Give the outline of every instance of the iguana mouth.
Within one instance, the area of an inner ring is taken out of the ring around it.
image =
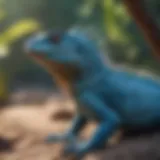
[[[33,59],[38,63],[42,65],[44,65],[48,64],[48,62],[45,57],[41,52],[41,54],[33,52],[32,51],[29,55],[31,58],[32,56],[32,60]]]
[[[64,82],[64,79],[68,79],[67,80],[71,79],[71,80],[75,79],[75,78],[80,76],[80,70],[74,66],[70,65],[66,65],[58,63],[48,59],[46,59],[44,54],[43,53],[31,52],[29,54],[30,58],[31,57],[39,64],[43,66],[51,75],[55,76],[56,73],[56,76],[61,77],[61,80],[62,78]]]
[[[44,55],[42,54],[38,54],[34,52],[32,52],[28,55],[36,59],[44,59]]]

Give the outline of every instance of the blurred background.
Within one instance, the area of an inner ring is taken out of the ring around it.
[[[99,45],[105,54],[109,56],[114,63],[125,65],[129,65],[131,68],[144,69],[159,74],[159,63],[155,61],[150,49],[145,42],[141,33],[134,22],[128,14],[123,4],[120,0],[104,0],[100,1],[94,0],[70,0],[66,1],[60,0],[34,0],[30,1],[18,0],[0,0],[0,49],[0,99],[4,99],[8,98],[10,91],[25,85],[44,86],[49,88],[54,86],[49,75],[40,67],[29,59],[24,53],[23,44],[27,37],[40,30],[57,29],[63,30],[68,29],[72,30],[79,29],[90,34]],[[159,6],[160,4],[158,0],[145,0],[145,4],[150,14],[156,21],[158,24],[160,21],[159,19],[160,15]]]
[[[70,106],[68,100],[65,99],[66,102],[64,107],[59,98],[55,93],[59,93],[58,89],[49,74],[38,65],[31,60],[24,54],[23,45],[26,39],[31,35],[39,31],[55,29],[66,30],[79,30],[83,31],[96,41],[103,53],[116,65],[125,66],[127,70],[136,72],[142,74],[160,75],[160,67],[159,62],[152,54],[152,52],[132,18],[128,14],[121,0],[65,0],[0,0],[0,102],[2,110],[0,113],[0,125],[4,126],[0,132],[2,137],[13,137],[9,139],[15,139],[9,128],[15,131],[21,120],[21,132],[34,133],[39,133],[39,128],[46,133],[51,131],[54,127],[51,125],[47,131],[46,126],[42,120],[44,120],[46,124],[50,123],[44,118],[44,114],[47,117],[56,106],[62,105],[66,110],[66,105]],[[144,5],[157,24],[160,24],[160,0],[145,0]],[[28,140],[24,146],[18,147],[21,149],[26,147],[30,141]],[[25,124],[32,118],[32,124]],[[14,159],[12,154],[10,159]],[[45,107],[46,114],[43,112]],[[34,124],[36,126],[29,127]],[[5,149],[3,145],[1,149]],[[36,107],[40,105],[43,107]],[[19,159],[23,160],[24,157]],[[40,111],[42,108],[42,114]],[[17,135],[19,136],[19,130]],[[9,154],[5,154],[7,157]],[[44,159],[47,160],[46,156]],[[39,127],[34,128],[39,125]]]

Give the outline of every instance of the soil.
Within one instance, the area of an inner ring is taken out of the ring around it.
[[[51,133],[63,133],[69,126],[71,121],[74,114],[74,104],[72,100],[63,97],[55,94],[51,92],[47,93],[44,95],[44,91],[37,90],[31,90],[29,91],[20,91],[12,94],[9,105],[0,111],[0,160],[70,160],[74,159],[71,157],[63,157],[62,152],[64,145],[63,143],[55,144],[47,144],[43,141],[47,135]],[[157,133],[145,136],[134,137],[120,141],[118,144],[115,144],[97,152],[91,153],[84,158],[84,160],[144,160],[160,160],[160,135]],[[96,125],[94,124],[89,124],[81,135],[81,139],[88,139]]]

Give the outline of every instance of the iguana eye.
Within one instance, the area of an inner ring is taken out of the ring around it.
[[[49,38],[49,40],[53,43],[57,44],[60,43],[61,39],[61,37],[58,33],[57,35],[54,35]]]
[[[60,32],[61,31],[52,32],[54,31],[48,33],[49,37],[48,40],[53,43],[55,44],[59,44],[61,41],[63,36],[63,32],[62,31]]]

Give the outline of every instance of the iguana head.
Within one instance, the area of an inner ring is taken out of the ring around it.
[[[37,59],[41,59],[42,60],[55,62],[61,64],[69,64],[79,68],[88,69],[85,67],[90,67],[93,65],[95,66],[100,60],[100,58],[98,54],[97,55],[98,51],[94,44],[84,36],[80,33],[73,34],[68,32],[62,33],[57,32],[53,33],[47,32],[49,33],[39,34],[35,36],[34,36],[27,41],[25,45],[25,48],[28,54],[32,56]]]
[[[98,74],[101,73],[102,69],[104,69],[104,65],[101,61],[100,55],[98,50],[96,46],[86,37],[81,33],[69,33],[71,32],[59,33],[58,32],[52,33],[49,32],[44,34],[39,34],[31,38],[26,42],[25,47],[26,52],[32,57],[39,63],[44,66],[46,70],[50,72],[57,81],[62,87],[63,88],[77,88],[82,88],[77,86],[83,86],[83,83],[86,83],[86,81],[90,82],[97,77]],[[75,86],[77,87],[73,87],[73,85]]]

